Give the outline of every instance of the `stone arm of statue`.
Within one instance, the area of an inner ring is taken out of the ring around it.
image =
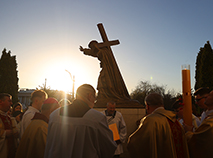
[[[79,49],[81,50],[79,51],[81,51],[86,55],[91,55],[89,56],[97,57],[97,52],[94,51],[94,50],[86,48],[83,48],[81,45]]]

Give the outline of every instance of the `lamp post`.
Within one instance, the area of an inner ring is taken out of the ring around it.
[[[72,76],[70,72],[67,70],[64,71],[68,72],[73,83],[72,90],[72,102],[74,99],[74,88],[75,80],[75,76],[74,75]]]

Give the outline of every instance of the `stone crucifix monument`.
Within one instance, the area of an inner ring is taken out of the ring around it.
[[[118,66],[114,57],[113,53],[111,49],[111,46],[120,44],[119,40],[117,40],[109,41],[103,26],[100,22],[98,25],[97,25],[102,38],[103,42],[98,43],[97,41],[93,40],[89,43],[88,48],[84,48],[80,45],[80,51],[84,52],[85,55],[89,55],[93,57],[97,57],[100,62],[100,66],[102,69],[99,76],[98,81],[97,88],[98,92],[97,101],[95,105],[95,107],[106,107],[107,102],[111,100],[115,101],[117,107],[127,107],[125,106],[133,107],[137,107],[141,106],[139,102],[131,99],[123,79]]]

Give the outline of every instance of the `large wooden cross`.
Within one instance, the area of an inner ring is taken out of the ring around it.
[[[98,47],[100,48],[107,47],[112,58],[110,59],[113,61],[110,61],[114,63],[113,64],[117,70],[116,72],[118,73],[115,75],[118,75],[120,79],[120,82],[122,82],[121,86],[122,85],[123,85],[122,89],[125,89],[127,97],[131,98],[130,97],[129,94],[123,79],[118,66],[112,51],[110,46],[116,45],[120,44],[119,40],[115,40],[109,41],[103,26],[102,23],[101,23],[97,24],[97,25],[103,41],[104,42],[98,43]]]
[[[100,23],[98,24],[97,25],[102,38],[103,42],[102,42],[98,44],[99,48],[106,47],[112,52],[111,47],[109,46],[116,45],[120,44],[119,40],[115,40],[109,41],[104,28],[102,24],[103,23]]]

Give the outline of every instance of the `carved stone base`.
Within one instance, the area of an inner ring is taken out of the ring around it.
[[[122,108],[125,107],[123,108],[128,107],[134,108],[145,107],[136,100],[129,99],[127,100],[128,99],[122,100],[106,99],[98,99],[97,102],[96,102],[94,107],[98,108],[102,107],[105,108],[107,104],[107,102],[112,100],[112,101],[116,102],[116,107]]]

